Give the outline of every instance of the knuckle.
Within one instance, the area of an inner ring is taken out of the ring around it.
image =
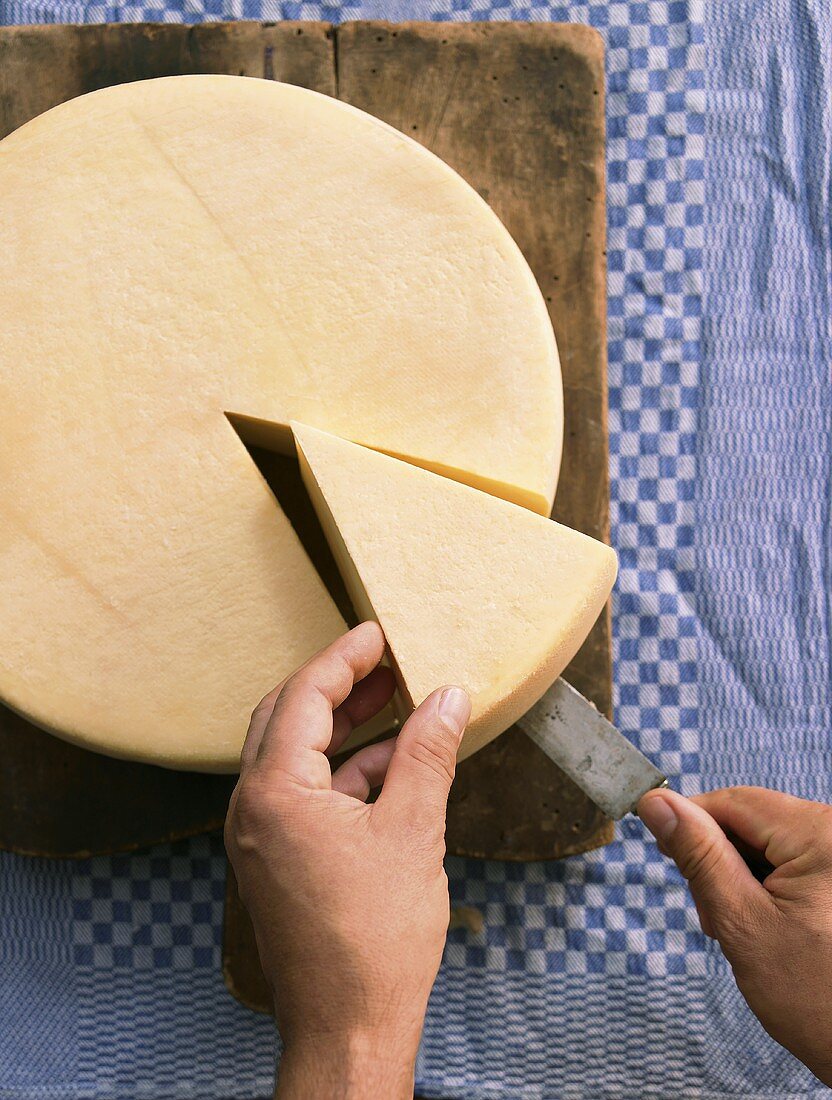
[[[315,682],[316,677],[315,670],[315,662],[313,661],[299,668],[286,680],[286,688],[296,690],[298,688]]]
[[[234,831],[234,818],[235,804],[232,799],[223,827],[223,837],[226,850],[230,853],[234,847],[235,838]]]
[[[338,670],[343,678],[348,682],[352,681],[354,673],[352,665],[348,658],[342,653],[337,654],[337,662]]]
[[[721,858],[720,845],[717,838],[711,837],[680,853],[678,859],[678,866],[685,879],[692,884],[699,883],[710,877],[719,865]]]
[[[275,702],[275,698],[272,692],[270,692],[260,700],[252,710],[250,718],[250,725],[252,725],[261,717],[266,713],[273,709]]]
[[[288,678],[278,698],[275,709],[283,709],[286,705],[297,701],[299,697],[307,697],[320,691],[319,678],[316,674],[314,665],[303,667]]]
[[[234,794],[233,803],[227,818],[225,828],[226,844],[238,851],[247,851],[259,846],[264,832],[273,818],[275,811],[270,791],[256,777],[249,777],[239,782]]]
[[[410,747],[411,756],[424,767],[430,770],[449,784],[455,776],[456,751],[456,741],[451,732],[437,724],[437,726],[421,732],[414,737]]]
[[[253,718],[261,714],[265,710],[266,710],[270,703],[270,697],[266,695],[258,701],[251,713],[251,717]]]
[[[305,668],[301,668],[290,676],[285,682],[278,698],[277,703],[285,703],[286,699],[292,697],[298,693],[309,680],[309,676]]]

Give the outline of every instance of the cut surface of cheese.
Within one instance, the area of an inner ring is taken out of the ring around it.
[[[518,719],[548,688],[575,654],[607,601],[616,575],[616,555],[607,545],[505,501],[305,425],[293,424],[302,475],[359,616],[378,620],[385,633],[406,706],[418,705],[435,688],[452,684],[464,687],[472,698],[472,716],[460,753],[460,760],[478,750]]]
[[[340,616],[239,437],[291,450],[290,418],[303,419],[427,467],[437,467],[544,513],[553,496],[561,442],[561,390],[557,352],[542,297],[518,248],[479,196],[449,168],[414,142],[364,113],[316,93],[265,80],[193,75],[104,89],[55,108],[0,143],[0,699],[39,724],[89,748],[169,766],[228,771],[235,769],[250,710],[267,689],[345,628]]]

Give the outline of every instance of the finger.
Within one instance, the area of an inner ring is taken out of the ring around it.
[[[396,687],[394,673],[386,666],[377,666],[362,680],[357,683],[348,697],[333,713],[333,733],[327,756],[334,755],[356,727],[361,725],[376,715],[391,699]],[[253,711],[247,735],[241,755],[241,772],[255,759],[268,721],[271,717],[277,699],[285,684],[285,679],[265,696]]]
[[[286,681],[276,700],[272,715],[267,721],[253,766],[273,774],[291,776],[302,784],[314,787],[328,787],[331,779],[329,764],[324,754],[330,743],[333,732],[333,713],[349,696],[356,682],[365,678],[379,662],[384,652],[384,637],[378,623],[366,622],[348,632],[314,657]]]
[[[240,769],[242,773],[254,761],[268,721],[271,717],[276,701],[285,682],[283,680],[257,704],[252,713],[246,737],[241,754]]]
[[[373,744],[358,751],[332,774],[332,789],[364,802],[366,801],[371,791],[383,783],[395,748],[396,738],[392,738]]]
[[[638,803],[638,814],[656,838],[662,851],[674,860],[688,883],[696,904],[705,933],[716,936],[726,950],[746,948],[770,919],[774,906],[771,897],[756,880],[738,852],[713,817],[693,801],[669,790],[648,792]]]
[[[728,832],[755,851],[760,853],[768,863],[775,867],[798,857],[822,838],[832,835],[832,812],[828,806],[764,788],[737,787],[719,790],[695,797],[693,801],[705,810]]]
[[[471,710],[470,699],[460,687],[446,687],[431,694],[405,722],[396,740],[396,746],[383,788],[375,807],[379,814],[395,816],[411,823],[427,822],[439,825],[443,829],[448,796],[455,772],[456,756]]]
[[[331,740],[326,752],[327,757],[333,756],[343,745],[354,729],[375,716],[392,698],[396,686],[394,674],[388,666],[378,665],[362,680],[356,684],[348,697],[333,713],[333,730]]]

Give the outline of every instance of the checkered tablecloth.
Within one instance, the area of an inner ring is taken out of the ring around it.
[[[830,655],[830,471],[832,464],[830,195],[832,14],[827,0],[666,0],[555,4],[508,0],[370,0],[362,4],[245,0],[166,0],[118,5],[0,0],[0,22],[261,18],[579,21],[598,27],[607,44],[610,403],[613,541],[622,559],[614,606],[616,709],[619,725],[687,792],[733,783],[762,783],[832,802]],[[452,932],[429,1012],[417,1076],[425,1096],[479,1098],[784,1098],[823,1095],[808,1073],[770,1041],[745,1007],[717,948],[703,938],[682,882],[632,819],[606,850],[554,864],[513,865],[449,859],[452,897],[484,912],[484,933]],[[219,838],[204,838],[144,855],[57,865],[6,856],[0,862],[0,1098],[252,1098],[269,1094],[274,1041],[271,1026],[227,997],[219,973],[223,861]]]

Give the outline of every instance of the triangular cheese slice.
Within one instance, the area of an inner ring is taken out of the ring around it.
[[[407,710],[439,686],[458,683],[472,698],[472,716],[459,757],[464,759],[509,727],[544,693],[573,657],[604,606],[616,576],[616,556],[609,547],[521,507],[311,427],[293,423],[302,475],[359,616],[377,619],[385,632]]]

